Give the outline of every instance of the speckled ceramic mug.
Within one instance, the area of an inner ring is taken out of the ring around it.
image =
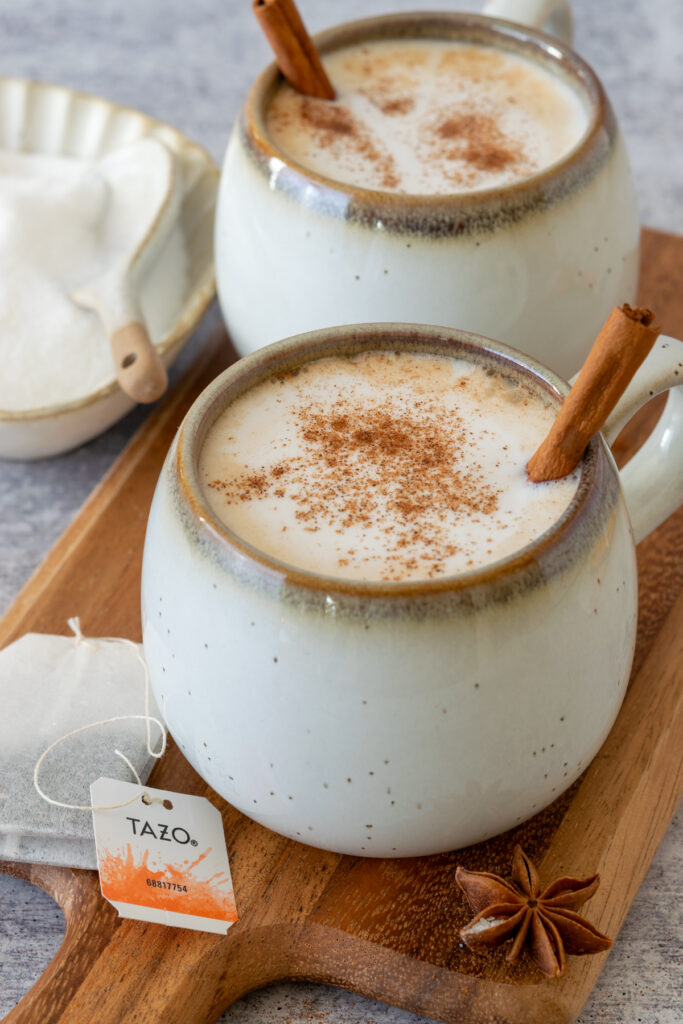
[[[211,511],[197,478],[198,457],[208,430],[226,405],[260,381],[321,357],[385,348],[460,356],[519,379],[559,404],[568,386],[533,360],[502,345],[459,331],[407,325],[363,325],[330,329],[286,340],[242,360],[211,383],[191,408],[166,459],[151,510],[144,552],[142,599],[144,645],[155,696],[184,755],[213,788],[245,814],[280,833],[316,846],[355,855],[402,856],[429,854],[472,843],[513,826],[547,805],[575,780],[601,746],[619,710],[630,671],[636,626],[637,580],[631,520],[638,540],[683,501],[683,418],[666,421],[629,464],[621,479],[602,436],[594,437],[583,460],[579,486],[571,505],[557,522],[525,548],[486,568],[426,582],[371,583],[340,580],[296,569],[258,551],[227,529]],[[651,395],[680,381],[683,343],[660,338],[609,423],[607,438]]]
[[[394,14],[342,25],[315,37],[322,54],[369,40],[400,38],[466,41],[525,56],[569,84],[584,104],[588,121],[583,137],[565,157],[541,172],[505,187],[448,195],[404,195],[341,184],[296,164],[274,145],[267,132],[265,112],[280,78],[273,64],[254,83],[228,144],[219,191],[215,236],[217,287],[228,330],[239,353],[245,354],[289,334],[350,322],[392,320],[456,326],[497,338],[536,357],[565,377],[577,371],[611,308],[636,297],[639,233],[634,188],[623,141],[610,105],[594,72],[567,45],[520,24],[461,13]],[[547,9],[553,5],[533,2],[522,6]]]

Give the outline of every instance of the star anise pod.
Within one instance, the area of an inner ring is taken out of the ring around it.
[[[515,961],[525,945],[534,962],[544,974],[550,977],[562,976],[565,968],[565,954],[582,955],[598,953],[610,948],[613,942],[576,912],[598,889],[599,875],[584,879],[561,877],[542,890],[537,870],[518,844],[514,851],[511,883],[492,873],[469,871],[459,866],[456,871],[456,880],[476,915],[460,932],[461,939],[474,951],[484,951],[514,937],[513,945],[507,955],[508,962]]]

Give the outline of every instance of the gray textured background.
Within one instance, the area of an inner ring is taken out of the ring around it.
[[[270,57],[250,12],[248,0],[35,0],[0,0],[0,71],[79,87],[141,109],[173,124],[205,145],[220,162],[230,126],[253,76]],[[683,2],[675,0],[574,0],[577,49],[600,74],[623,126],[635,174],[643,223],[683,234]],[[680,819],[672,826],[658,852],[592,996],[580,1018],[581,1024],[679,1024],[683,1017],[680,992],[683,987],[681,887],[683,827]],[[0,463],[0,611],[8,605],[146,415],[139,409],[98,439],[74,453],[39,464]],[[58,947],[64,930],[61,913],[47,896],[27,884],[0,876],[0,1014],[7,1013],[37,977]],[[221,1018],[223,1022],[309,1024],[316,1022],[418,1024],[417,1017],[341,991],[310,985],[281,985],[241,1000]],[[299,0],[312,31],[346,19],[395,10],[438,9],[440,0]],[[215,309],[205,320],[190,348],[195,351],[218,320]],[[453,5],[476,10],[477,3]]]

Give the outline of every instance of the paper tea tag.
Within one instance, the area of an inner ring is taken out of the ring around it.
[[[101,777],[90,786],[101,891],[104,897],[117,908],[119,916],[185,928],[225,934],[238,917],[235,902],[220,811],[205,798],[161,790]],[[113,807],[107,811],[96,808]]]

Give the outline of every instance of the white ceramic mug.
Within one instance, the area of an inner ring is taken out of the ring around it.
[[[486,0],[483,6],[483,13],[490,17],[514,21],[552,34],[568,45],[573,44],[573,17],[569,0]]]
[[[401,856],[429,854],[469,844],[509,828],[545,807],[577,778],[603,743],[621,705],[631,668],[636,625],[637,581],[632,521],[637,541],[683,501],[683,419],[670,418],[619,475],[602,435],[591,440],[575,498],[559,521],[525,548],[486,568],[429,582],[369,583],[335,579],[290,567],[246,544],[214,516],[198,483],[197,459],[207,432],[226,404],[262,380],[323,356],[384,348],[458,355],[520,378],[558,404],[569,387],[546,368],[506,346],[455,330],[422,326],[369,324],[324,330],[284,341],[243,359],[212,382],[191,408],[168,455],[154,497],[145,544],[142,595],[144,645],[155,696],[184,755],[212,787],[242,812],[280,833],[316,846],[356,855]],[[638,405],[681,380],[683,343],[663,337],[641,368],[606,429],[608,440]]]
[[[215,232],[217,287],[227,326],[240,355],[287,335],[340,323],[388,320],[457,326],[499,339],[535,356],[566,378],[578,369],[611,308],[635,297],[638,268],[639,231],[633,183],[622,138],[604,91],[593,71],[566,45],[527,27],[485,17],[457,13],[396,14],[342,25],[315,37],[322,54],[367,40],[400,37],[472,41],[526,56],[570,84],[581,97],[589,116],[586,133],[575,149],[545,171],[502,188],[447,195],[415,196],[363,189],[333,181],[294,163],[269,139],[264,114],[280,76],[273,64],[255,81],[231,137],[222,171]],[[521,14],[543,20],[553,7],[566,12],[567,6],[527,0]]]

